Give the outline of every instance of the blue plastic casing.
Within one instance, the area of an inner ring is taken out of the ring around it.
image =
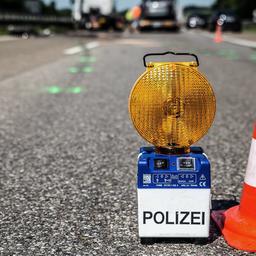
[[[202,148],[198,147],[191,147],[190,153],[186,154],[176,155],[167,155],[155,153],[155,147],[142,147],[140,150],[140,154],[138,160],[137,187],[140,189],[168,188],[177,189],[209,189],[211,186],[210,167],[210,163],[207,157],[203,152]]]

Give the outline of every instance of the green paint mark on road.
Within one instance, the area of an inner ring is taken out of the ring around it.
[[[254,62],[256,62],[256,52],[252,53],[250,56],[250,60]]]
[[[83,88],[79,86],[71,87],[64,89],[61,88],[61,87],[54,85],[55,86],[47,87],[46,89],[47,93],[52,94],[58,94],[62,93],[66,92],[64,93],[75,94],[79,94],[83,92],[84,90]]]
[[[96,57],[92,56],[89,58],[89,62],[93,63],[96,62]]]
[[[204,50],[200,52],[202,55],[207,56],[212,56],[213,55],[211,51],[205,50]]]
[[[67,92],[74,94],[79,94],[83,91],[81,87],[71,87],[73,88],[69,88],[68,87]]]
[[[194,53],[198,55],[211,56],[213,55],[213,52],[209,50],[205,49],[201,50],[197,49],[198,50],[191,50],[190,52]]]
[[[227,51],[222,49],[222,50],[217,51],[217,55],[222,56],[226,56],[227,52]]]
[[[47,88],[47,92],[50,94],[58,94],[62,92],[62,89],[60,87],[56,86],[52,86]]]
[[[84,73],[92,73],[93,72],[93,68],[89,66],[84,67],[82,70]]]
[[[76,67],[71,67],[68,69],[69,73],[74,74],[78,73],[79,71],[80,70]]]
[[[82,56],[81,58],[80,56],[80,62],[82,63],[86,63],[87,61],[87,57],[86,56]]]
[[[84,56],[80,57],[80,62],[83,63],[88,63],[88,62],[92,63],[96,62],[96,58],[93,56]]]
[[[231,56],[227,56],[227,59],[230,60],[239,60],[239,55],[235,55]]]
[[[229,60],[239,60],[239,54],[235,51],[231,49],[222,49],[218,51],[217,50],[217,55],[218,55],[225,58]]]

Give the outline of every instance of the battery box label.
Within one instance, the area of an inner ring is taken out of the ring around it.
[[[153,183],[156,184],[177,184],[175,183],[184,184],[196,184],[197,180],[196,174],[185,174],[181,173],[183,174],[153,174]]]
[[[159,187],[166,188],[170,187],[173,188],[208,188],[210,185],[210,181],[208,177],[204,174],[198,173],[189,173],[179,172],[177,173],[167,173],[147,174],[143,174],[143,183],[141,187],[148,188],[161,188]]]
[[[179,174],[178,177],[179,177],[178,182],[180,184],[196,184],[197,180],[197,175],[195,174]]]
[[[210,165],[207,156],[203,154],[195,154],[193,153],[184,155],[158,155],[154,153],[149,154],[145,153],[145,155],[140,155],[138,167],[138,188],[177,188],[184,189],[193,188],[206,189],[210,188],[211,181],[210,172]]]

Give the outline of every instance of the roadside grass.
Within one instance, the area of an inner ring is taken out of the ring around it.
[[[5,28],[7,27],[0,27],[0,36],[3,35],[7,35],[8,33],[7,29]]]
[[[256,23],[253,24],[253,23],[245,25],[244,24],[243,28],[245,32],[256,33]]]

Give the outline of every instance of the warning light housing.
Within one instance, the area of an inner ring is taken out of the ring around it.
[[[158,149],[170,151],[188,151],[190,145],[196,142],[205,135],[211,126],[215,116],[216,108],[216,99],[212,87],[205,77],[198,71],[198,67],[199,63],[197,57],[193,54],[168,52],[159,54],[149,54],[144,56],[144,63],[146,70],[139,78],[136,82],[131,92],[129,99],[129,110],[131,119],[136,129],[141,136],[150,143],[156,146]],[[150,55],[166,55],[164,54],[187,55],[191,55],[196,57],[196,62],[154,62],[146,63],[146,58]]]

